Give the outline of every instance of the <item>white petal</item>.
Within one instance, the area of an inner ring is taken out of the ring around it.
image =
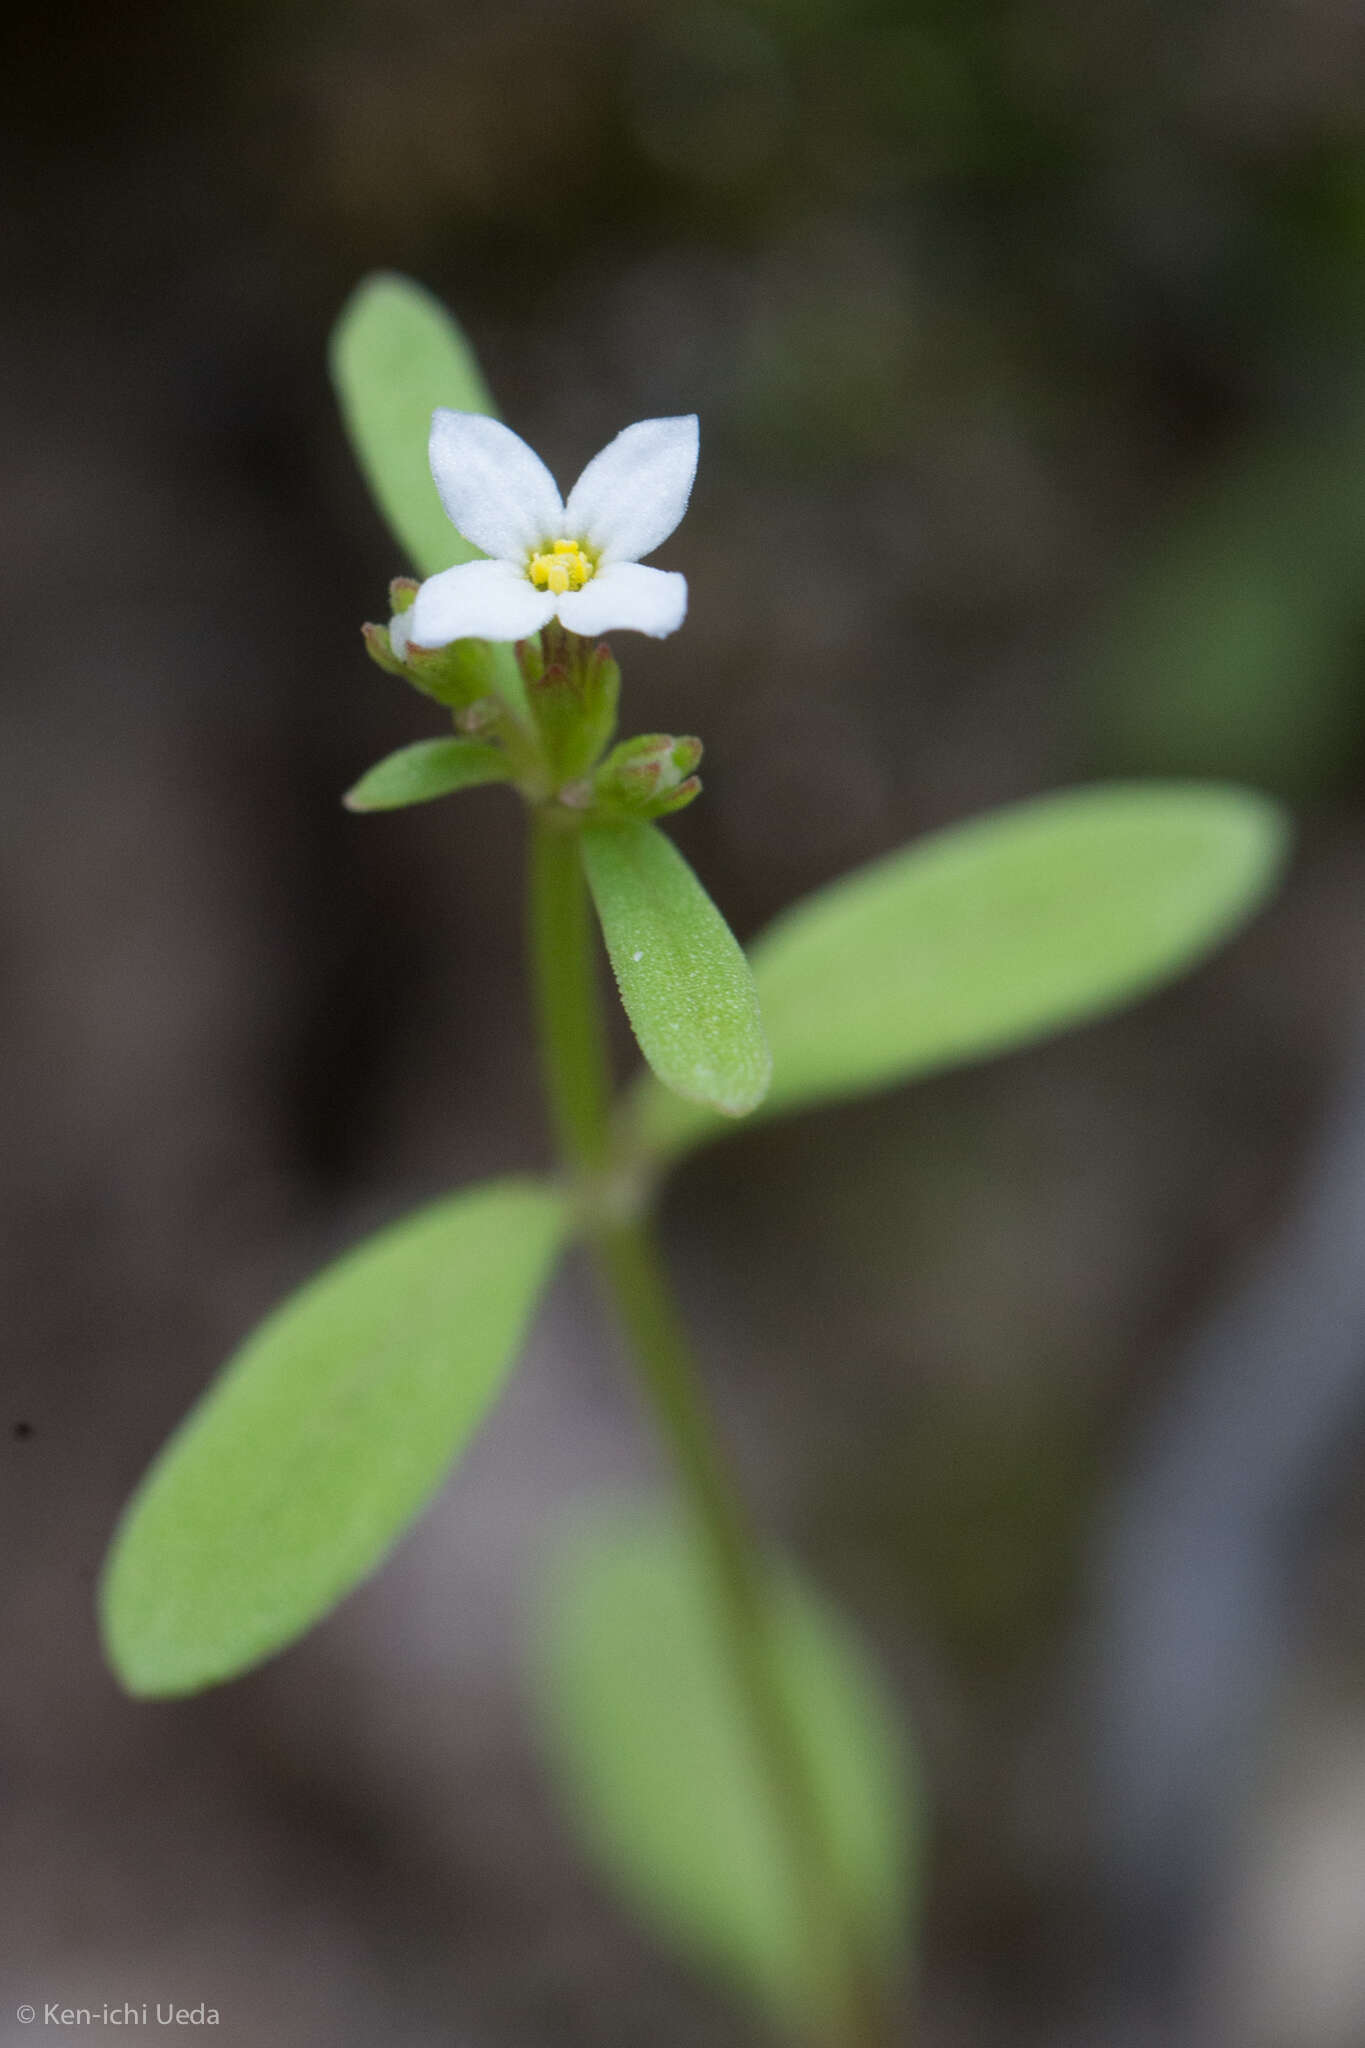
[[[655,550],[679,524],[688,504],[698,460],[699,428],[696,414],[644,421],[626,428],[588,464],[570,494],[565,513],[565,533],[587,541],[609,561],[636,561]]]
[[[396,659],[403,662],[406,658],[412,609],[409,610],[391,617],[388,629],[390,648]]]
[[[433,414],[429,446],[430,469],[445,511],[460,534],[488,555],[522,564],[529,553],[560,534],[565,513],[558,488],[544,463],[519,436],[500,422],[483,415],[438,409]]]
[[[505,642],[524,638],[542,628],[555,613],[555,596],[538,591],[520,571],[504,561],[475,561],[439,573],[422,584],[408,614],[408,643],[420,647],[440,647],[458,639],[473,637]]]
[[[618,562],[605,567],[579,591],[566,594],[557,600],[557,614],[566,629],[589,638],[623,629],[638,630],[654,637],[666,637],[682,624],[687,608],[687,586],[685,576],[629,562]]]

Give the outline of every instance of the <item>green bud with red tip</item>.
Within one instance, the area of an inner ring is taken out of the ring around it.
[[[640,818],[656,818],[685,807],[701,792],[701,782],[694,772],[702,757],[703,743],[694,736],[645,734],[623,742],[613,750],[594,776],[594,807],[601,815]]]

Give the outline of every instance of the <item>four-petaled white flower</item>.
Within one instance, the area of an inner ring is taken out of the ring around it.
[[[590,638],[627,628],[664,638],[682,624],[688,602],[685,577],[641,564],[675,529],[687,506],[697,465],[698,425],[696,415],[643,421],[626,428],[586,466],[565,503],[546,465],[512,430],[487,416],[440,409],[432,416],[430,467],[444,507],[457,531],[489,557],[444,570],[423,583],[403,622],[402,639],[419,647],[439,647],[457,639],[519,640],[537,632],[556,616],[567,630]]]

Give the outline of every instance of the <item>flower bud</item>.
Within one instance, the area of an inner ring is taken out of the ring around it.
[[[599,807],[609,814],[653,818],[681,808],[700,793],[701,783],[694,773],[704,751],[700,740],[692,736],[677,737],[665,734],[639,735],[618,745],[597,772],[593,786]]]
[[[701,793],[702,783],[698,776],[692,775],[679,782],[677,786],[669,791],[658,795],[644,808],[643,815],[651,819],[658,818],[680,810],[689,804]]]
[[[426,648],[410,641],[408,629],[412,607],[419,587],[413,578],[396,578],[388,588],[393,611],[387,627],[368,622],[361,628],[369,655],[387,673],[398,676],[455,713],[496,693],[495,654],[488,641],[473,639],[459,640],[440,648]]]
[[[366,650],[372,660],[386,673],[406,679],[407,675],[401,656],[393,647],[389,628],[373,622],[366,622],[361,628]]]

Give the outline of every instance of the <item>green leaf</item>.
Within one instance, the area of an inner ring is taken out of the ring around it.
[[[329,351],[332,379],[351,444],[374,498],[410,564],[424,577],[480,555],[453,527],[442,506],[429,470],[428,449],[432,412],[439,406],[497,416],[497,410],[471,347],[457,323],[435,297],[413,281],[396,273],[378,272],[357,286],[334,326]],[[511,646],[498,643],[490,649],[496,687],[516,710],[525,712],[525,695]]]
[[[771,1061],[750,969],[730,929],[679,851],[650,823],[625,823],[587,827],[582,836],[586,871],[622,1000],[644,1056],[660,1080],[679,1095],[732,1117],[747,1114],[762,1100],[770,1081]]]
[[[786,1838],[736,1682],[711,1579],[688,1536],[669,1517],[637,1512],[576,1536],[559,1557],[542,1607],[537,1704],[549,1761],[595,1857],[647,1920],[697,1961],[747,1990],[788,2022],[800,2013],[812,2038],[811,2009],[838,2005],[835,1981],[812,1982],[813,1951],[785,1846]],[[795,1572],[773,1571],[770,1652],[801,1743],[810,1782],[842,1882],[844,1919],[871,1978],[889,1983],[907,1948],[920,1826],[909,1761],[880,1679],[839,1617]]]
[[[158,1457],[125,1513],[107,1562],[100,1603],[107,1654],[128,1691],[146,1696],[186,1694],[239,1673],[294,1640],[373,1570],[426,1503],[498,1394],[567,1226],[563,1201],[543,1184],[511,1178],[466,1190],[384,1231],[326,1270],[267,1320],[245,1344]]]
[[[348,792],[343,800],[349,809],[359,812],[392,810],[426,802],[459,790],[509,780],[511,771],[505,752],[489,743],[458,737],[419,742],[394,752],[372,767]]]
[[[774,1058],[774,1080],[764,1111],[792,1110],[870,1091],[1021,1045],[1112,1011],[1188,969],[1246,920],[1270,890],[1286,853],[1286,821],[1273,802],[1231,786],[1150,783],[1103,785],[1043,797],[958,825],[846,876],[783,914],[755,944],[752,963]],[[640,1138],[651,1151],[679,1153],[723,1128],[644,1081],[635,1099]]]
[[[427,454],[432,412],[438,407],[496,415],[496,409],[472,350],[460,328],[437,299],[413,281],[393,273],[375,273],[360,284],[345,305],[333,331],[330,354],[332,376],[352,446],[374,496],[409,561],[424,577],[479,554],[457,534],[443,510],[430,473]]]

